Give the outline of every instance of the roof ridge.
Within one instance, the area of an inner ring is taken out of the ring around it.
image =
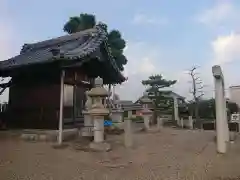
[[[67,34],[63,36],[60,36],[46,40],[30,44],[24,44],[21,50],[20,54],[25,53],[31,51],[29,52],[36,50],[50,46],[51,46],[55,45],[64,40],[64,42],[72,41],[73,40],[77,39],[83,35],[86,34],[86,35],[92,33],[96,32],[98,31],[96,27],[93,28],[85,30],[70,34]]]

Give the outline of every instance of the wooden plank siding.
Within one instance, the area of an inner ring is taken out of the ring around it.
[[[59,116],[60,94],[60,82],[42,83],[39,84],[37,81],[26,84],[19,82],[10,88],[9,93],[9,103],[8,108],[4,117],[8,128],[14,128],[37,129],[58,129]],[[86,89],[90,88],[89,85],[79,83],[76,87],[76,96],[75,102],[76,108],[75,117],[75,123],[74,120],[74,109],[73,102],[64,106],[63,115],[64,113],[64,119],[67,125],[73,126],[83,120],[82,111],[84,107],[85,99],[85,93]],[[79,72],[74,72],[69,69],[66,73],[65,83],[73,87],[74,82],[81,82],[81,80],[88,81],[86,76]],[[74,95],[70,92],[70,96]],[[60,74],[59,77],[60,80]]]

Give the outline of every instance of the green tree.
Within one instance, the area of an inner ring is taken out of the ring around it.
[[[124,65],[128,64],[127,63],[127,60],[123,53],[124,47],[125,49],[126,43],[124,39],[123,40],[121,33],[117,30],[111,30],[108,34],[108,43],[109,45],[113,56],[119,69],[122,71],[124,70]],[[97,23],[95,15],[92,14],[82,13],[78,16],[70,17],[68,21],[66,23],[63,28],[64,31],[70,34],[73,33],[88,29],[93,28],[96,24]],[[105,25],[105,30],[108,31],[108,28],[106,24]]]
[[[147,91],[150,99],[152,99],[154,108],[154,114],[153,123],[156,123],[156,119],[159,111],[165,111],[169,110],[170,107],[172,107],[172,99],[166,96],[171,92],[167,91],[160,91],[164,88],[169,87],[173,85],[178,81],[174,80],[167,80],[162,77],[162,75],[151,75],[147,80],[143,80],[142,83],[143,85],[148,86]]]
[[[200,118],[209,119],[214,119],[216,118],[215,107],[215,99],[211,98],[213,99],[209,99],[201,100],[199,102],[199,116]],[[236,103],[229,101],[226,102],[226,103],[228,111],[227,113],[229,118],[230,118],[230,115],[234,113],[239,111],[238,105]],[[191,115],[195,118],[194,104],[192,102],[188,104],[188,109]]]

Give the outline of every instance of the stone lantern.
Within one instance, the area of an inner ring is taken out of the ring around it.
[[[108,91],[104,88],[103,87],[103,79],[99,77],[98,76],[95,80],[95,87],[91,89],[88,93],[89,97],[92,98],[93,102],[91,109],[89,111],[90,115],[93,117],[94,129],[94,142],[90,144],[90,148],[101,150],[104,150],[111,147],[105,143],[103,143],[104,141],[104,116],[108,115],[109,114],[109,110],[104,106],[103,101],[108,95]]]
[[[152,100],[150,98],[149,100],[148,93],[146,92],[144,92],[143,96],[140,100],[141,104],[142,102],[143,107],[142,112],[141,110],[143,116],[144,122],[144,123],[146,130],[149,130],[150,127],[149,126],[150,120],[152,116],[152,112],[153,113],[149,108],[149,105],[152,104]]]
[[[87,91],[86,94],[87,100],[85,104],[85,110],[83,111],[84,119],[84,127],[82,132],[82,136],[88,137],[92,137],[93,135],[93,118],[89,112],[90,108],[91,110],[92,104],[92,100],[90,96],[88,95],[89,91]]]

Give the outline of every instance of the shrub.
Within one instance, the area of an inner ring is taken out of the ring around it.
[[[137,116],[135,117],[131,117],[131,120],[134,122],[143,122],[144,121],[142,116]]]

